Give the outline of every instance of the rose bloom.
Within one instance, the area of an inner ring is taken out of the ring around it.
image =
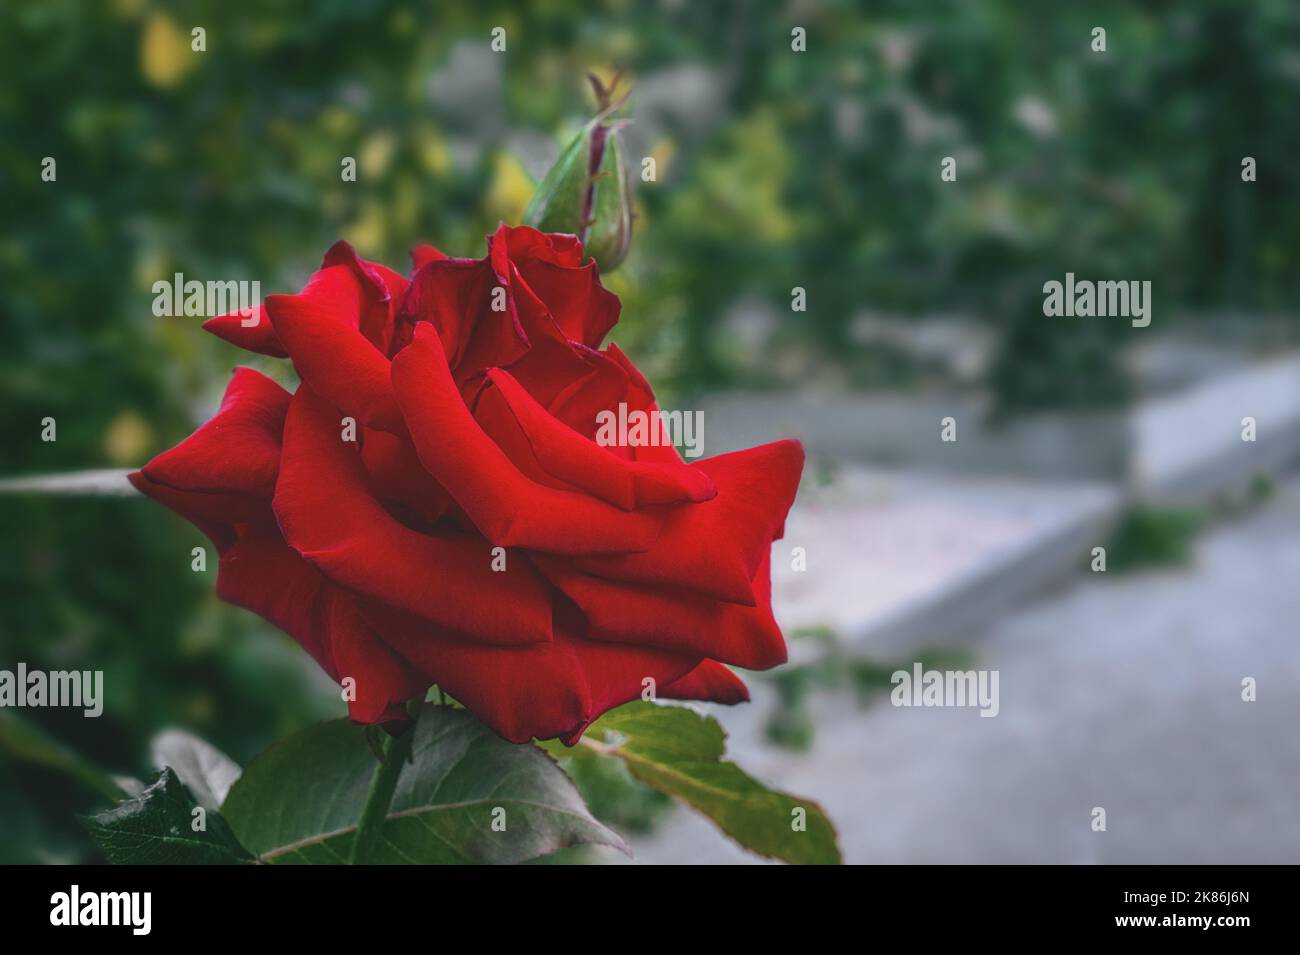
[[[784,441],[686,464],[671,445],[605,447],[595,442],[598,412],[657,410],[652,389],[617,346],[600,344],[619,318],[620,306],[575,237],[501,226],[482,259],[453,259],[426,245],[415,250],[412,279],[361,258],[344,242],[333,245],[301,294],[271,296],[252,314],[215,317],[203,327],[250,352],[291,359],[302,383],[292,395],[257,371],[237,367],[215,418],[130,477],[135,487],[197,525],[219,550],[218,596],[259,614],[294,637],[336,681],[355,681],[350,718],[368,724],[402,717],[402,703],[437,684],[508,741],[558,737],[572,745],[597,716],[654,688],[657,697],[733,703],[749,699],[747,689],[725,664],[761,670],[786,661],[786,647],[770,606],[770,551],[795,496],[804,457],[798,442]]]

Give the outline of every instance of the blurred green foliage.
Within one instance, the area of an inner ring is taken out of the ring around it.
[[[624,833],[646,833],[671,812],[673,803],[670,797],[634,779],[621,759],[566,759],[562,764],[582,793],[584,800],[595,817]]]
[[[1120,574],[1156,567],[1181,567],[1194,562],[1196,536],[1213,522],[1248,516],[1273,497],[1276,491],[1272,477],[1258,472],[1235,486],[1227,486],[1216,491],[1205,506],[1164,506],[1147,503],[1135,504],[1123,513],[1110,533],[1106,546],[1106,571]],[[1091,557],[1086,562],[1091,569],[1093,561]]]
[[[914,662],[920,662],[924,670],[965,670],[972,666],[973,656],[969,651],[959,648],[930,647],[919,650],[916,660],[890,662],[868,659],[846,649],[832,628],[815,626],[790,633],[792,639],[814,640],[823,645],[814,662],[788,665],[763,676],[777,689],[777,700],[764,724],[765,737],[770,743],[794,751],[809,751],[815,743],[816,727],[810,705],[814,695],[850,691],[859,706],[867,705],[892,688],[894,672],[903,671],[910,672]]]
[[[1124,573],[1143,568],[1165,566],[1184,566],[1194,558],[1194,543],[1197,534],[1207,522],[1209,514],[1205,509],[1186,507],[1164,507],[1142,504],[1131,508],[1122,515],[1106,545],[1106,571]]]
[[[823,378],[862,388],[906,384],[907,363],[853,334],[864,308],[907,316],[952,309],[1000,329],[990,382],[1006,410],[1112,403],[1128,394],[1117,356],[1122,323],[1047,324],[1041,316],[1041,283],[1066,271],[1157,281],[1157,330],[1187,310],[1288,306],[1299,285],[1300,8],[1291,0],[1046,4],[993,0],[771,3],[612,0],[454,3],[336,0],[235,4],[213,0],[8,0],[0,13],[0,475],[137,464],[180,439],[209,413],[236,361],[284,376],[283,365],[248,356],[199,331],[197,319],[153,317],[151,283],[182,271],[188,278],[260,281],[263,294],[296,290],[340,235],[367,256],[402,268],[408,247],[427,240],[455,255],[478,255],[497,220],[518,221],[537,175],[591,112],[584,75],[625,70],[634,88],[627,157],[635,178],[643,155],[657,159],[657,181],[638,185],[633,252],[609,283],[625,302],[617,335],[668,399],[709,387],[800,384]],[[168,722],[184,724],[243,762],[270,739],[343,706],[289,639],[214,599],[212,576],[188,570],[194,530],[146,501],[0,499],[1,666],[102,667],[110,691],[103,719],[40,712],[45,729],[114,770],[141,772],[147,738]],[[63,822],[95,800],[50,774],[2,769],[0,858],[86,858],[89,845]],[[753,338],[736,322],[755,310],[772,318]],[[1258,159],[1259,182],[1240,182],[1241,156]],[[1092,26],[1108,28],[1108,53],[1088,49]],[[939,180],[941,157],[958,159],[958,183]],[[807,288],[808,312],[790,312],[791,287]],[[791,52],[791,27],[807,28],[808,52]],[[58,420],[58,442],[38,440],[43,417]],[[494,26],[507,29],[507,53],[488,50]],[[342,157],[358,159],[358,181],[340,179]],[[190,50],[192,28],[206,30],[206,52]],[[43,158],[57,160],[57,181],[41,181]]]

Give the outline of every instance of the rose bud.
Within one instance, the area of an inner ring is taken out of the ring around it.
[[[626,123],[609,118],[622,102],[611,104],[612,94],[618,78],[607,90],[596,77],[590,76],[602,109],[571,141],[539,185],[524,214],[524,222],[544,232],[574,234],[605,273],[611,271],[623,261],[630,246],[632,226],[632,205],[631,186],[622,158],[618,134]]]

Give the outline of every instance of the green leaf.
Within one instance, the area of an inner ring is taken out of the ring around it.
[[[675,808],[675,802],[669,796],[634,779],[622,760],[606,758],[593,754],[594,758],[570,760],[564,765],[594,816],[600,820],[616,827],[622,832],[648,833]]]
[[[833,826],[819,805],[810,800],[768,789],[725,758],[725,733],[717,721],[680,706],[663,706],[638,700],[605,714],[588,732],[587,745],[623,759],[635,779],[681,800],[706,815],[739,844],[759,854],[793,863],[838,863],[842,861]]]
[[[427,703],[414,730],[411,760],[400,776],[378,845],[368,859],[377,863],[518,863],[579,844],[602,844],[629,851],[619,837],[592,817],[570,779],[546,753],[532,744],[515,745],[502,740],[465,711]],[[343,719],[317,725],[270,747],[247,767],[221,808],[243,844],[265,861],[276,863],[345,863],[376,764],[362,728]]]
[[[10,712],[0,714],[0,747],[19,759],[29,763],[62,772],[77,779],[87,786],[115,802],[127,794],[114,779],[83,757],[51,736],[36,724]]]
[[[218,809],[225,800],[230,788],[240,775],[241,769],[234,761],[202,739],[181,730],[168,730],[155,737],[151,746],[153,763],[156,769],[172,768],[200,805],[213,810]]]
[[[194,800],[175,773],[168,767],[138,796],[124,801],[112,809],[83,818],[83,822],[94,840],[111,862],[119,864],[236,864],[251,861],[251,857],[239,844],[226,821],[217,811],[203,809],[200,817]],[[204,829],[196,832],[193,825],[198,818],[204,818]]]

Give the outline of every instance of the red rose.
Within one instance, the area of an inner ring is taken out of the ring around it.
[[[738,703],[749,693],[724,664],[763,670],[786,660],[785,644],[770,608],[769,556],[796,493],[804,455],[790,440],[686,464],[671,446],[602,447],[594,439],[598,412],[625,404],[631,410],[655,410],[652,389],[616,346],[599,347],[621,309],[574,237],[501,227],[481,260],[454,259],[426,246],[416,250],[411,281],[337,243],[301,294],[269,296],[251,328],[237,314],[212,319],[204,327],[251,352],[291,358],[302,382],[293,396],[253,369],[237,368],[217,415],[193,434],[131,476],[136,487],[199,526],[221,553],[217,590],[222,598],[258,613],[292,635],[335,680],[355,679],[351,718],[367,724],[399,716],[401,703],[436,683],[509,741],[559,737],[572,744],[602,712],[642,695],[645,679],[654,679],[658,697]],[[345,418],[355,419],[356,441],[345,441]]]

